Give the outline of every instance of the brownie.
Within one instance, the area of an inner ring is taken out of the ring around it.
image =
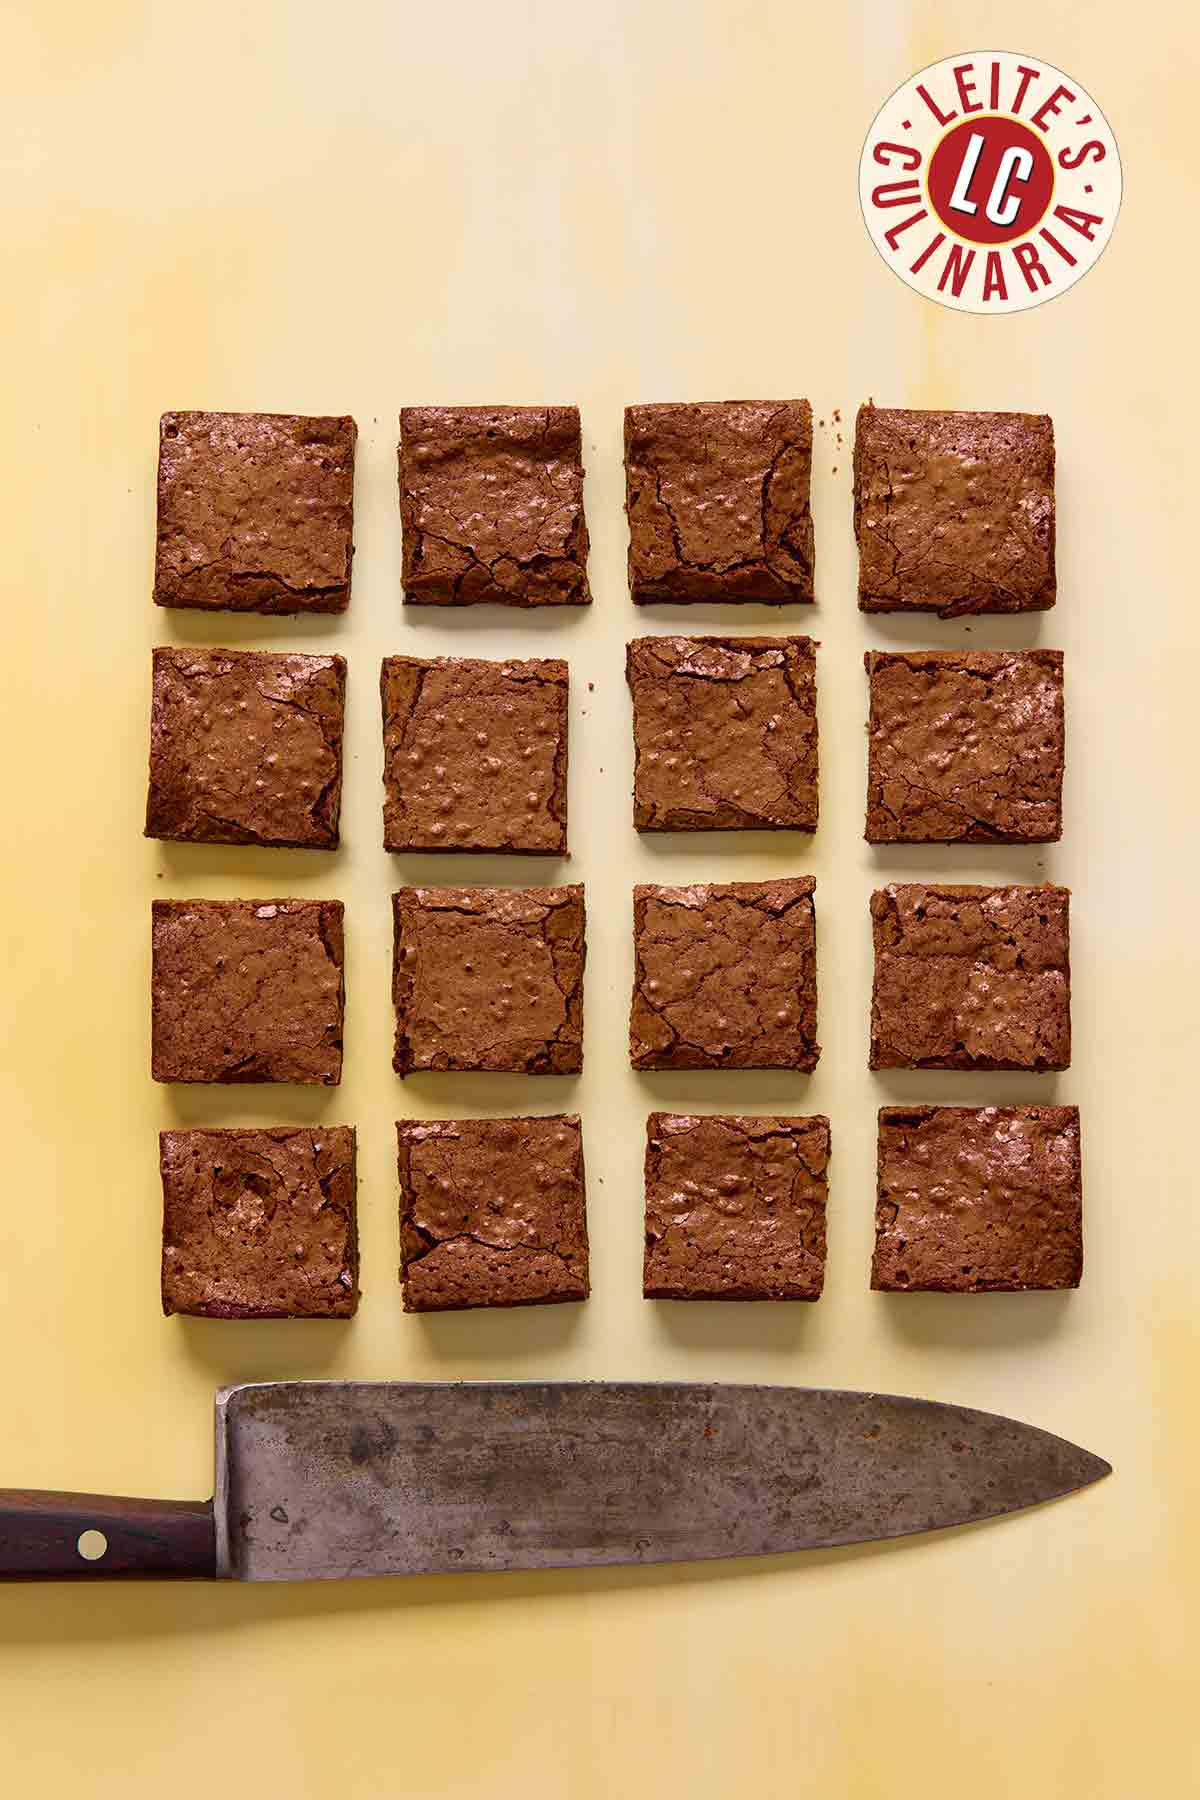
[[[1014,1106],[973,1109],[943,1106],[883,1107],[879,1113],[878,1190],[872,1287],[887,1291],[977,1292],[1077,1288],[1082,1269],[1080,1126],[1077,1107]]]
[[[635,972],[630,1025],[631,1062],[637,1069],[780,1068],[810,1071],[817,1063],[814,879],[804,877],[769,881],[682,887],[639,886],[634,889]]]
[[[591,599],[587,578],[588,536],[584,516],[580,414],[575,406],[543,407],[408,407],[400,413],[399,478],[402,525],[404,599],[410,604],[463,605],[486,602],[529,607],[554,604],[588,604]]]
[[[358,1304],[355,1132],[349,1127],[179,1130],[160,1132],[160,1165],[164,1202],[161,1288],[163,1312],[225,1319],[338,1318],[353,1316]]]
[[[865,836],[869,842],[1051,842],[1061,837],[1061,794],[1064,760],[1063,656],[1058,650],[1019,651],[869,652],[864,656],[870,685],[868,794]]]
[[[635,755],[634,820],[637,830],[684,831],[731,829],[816,829],[818,809],[815,645],[810,638],[651,637],[627,645],[626,674],[633,700]]]
[[[394,940],[393,996],[396,1012],[394,1067],[401,1076],[420,1070],[572,1074],[582,1070],[585,911],[583,886],[533,888],[403,888],[393,896]]]
[[[871,896],[875,963],[871,1021],[870,1067],[1049,1071],[1066,1069],[1070,1063],[1069,889],[1051,886],[933,886],[892,885]]]
[[[628,560],[629,582],[634,602],[811,602],[813,598],[813,529],[810,508],[812,416],[808,400],[640,405],[625,409],[626,506],[630,537]]]
[[[160,422],[157,541],[154,598],[159,606],[281,614],[344,612],[349,602],[352,552],[353,478],[356,426],[352,418],[201,412],[170,412]]]
[[[646,1231],[643,1290],[646,1298],[682,1300],[817,1300],[821,1295],[825,1272],[827,1173],[830,1143],[829,1122],[825,1117],[680,1116],[654,1112],[648,1119],[645,1163]]]
[[[168,840],[322,848],[337,847],[340,809],[346,663],[338,656],[169,648],[154,649],[146,836]]]
[[[1016,413],[890,410],[867,404],[858,413],[854,457],[854,521],[859,550],[859,605],[865,612],[935,611],[945,618],[974,613],[1015,613],[1048,609],[1055,604],[1055,453],[1052,421],[1048,416]]]
[[[403,1305],[409,1313],[586,1300],[589,1292],[588,1254],[582,1137],[578,1116],[398,1122]]]
[[[219,1083],[278,1082],[337,1085],[341,1077],[343,1021],[343,903],[283,899],[271,901],[154,901],[152,908],[152,1074],[157,1081]]]
[[[505,661],[399,656],[384,659],[381,676],[384,743],[384,847],[389,850],[492,851],[563,856],[566,852],[568,709],[568,665],[560,660]]]

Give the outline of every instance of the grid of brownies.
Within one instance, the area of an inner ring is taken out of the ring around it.
[[[1014,612],[1054,601],[1053,439],[1049,420],[1021,415],[882,412],[860,411],[855,452],[855,520],[864,611]],[[161,421],[156,602],[169,606],[277,613],[342,612],[349,601],[355,425],[350,419],[174,413]],[[811,408],[795,401],[638,406],[625,413],[629,578],[634,603],[812,603]],[[337,846],[346,665],[340,657],[173,648],[154,652],[148,835],[185,841],[331,849]],[[869,841],[1046,843],[1059,835],[1063,748],[1062,657],[1053,652],[869,654],[870,702]],[[1070,1285],[1080,1274],[1078,1119],[1072,1108],[882,1109],[875,1286],[914,1290]],[[580,418],[575,408],[408,408],[401,414],[400,491],[406,604],[587,605]],[[382,668],[385,849],[565,856],[568,669],[562,661],[389,656]],[[163,1132],[163,1308],[226,1317],[347,1316],[358,1299],[353,1130]],[[817,828],[815,644],[806,637],[654,636],[628,644],[635,745],[634,823],[639,832]],[[1053,1070],[1069,1061],[1067,893],[1058,888],[900,887],[876,894],[871,1067]],[[575,1073],[582,1067],[583,888],[406,887],[394,896],[395,1070]],[[581,1122],[566,1116],[398,1123],[403,1297],[409,1311],[585,1299],[588,1268]],[[339,901],[156,902],[153,911],[153,1075],[161,1081],[338,1083],[344,994]],[[796,878],[635,890],[631,1059],[635,1069],[812,1069],[817,1062],[814,882]],[[645,1294],[660,1299],[817,1299],[824,1279],[827,1119],[651,1114],[647,1131]]]

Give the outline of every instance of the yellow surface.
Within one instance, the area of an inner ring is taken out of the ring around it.
[[[672,1376],[882,1386],[1015,1412],[1111,1456],[1115,1478],[1064,1504],[969,1533],[764,1565],[308,1588],[30,1588],[0,1592],[0,1756],[13,1793],[115,1795],[539,1795],[1124,1796],[1189,1792],[1194,1759],[1197,1496],[1195,663],[1195,64],[1191,7],[1057,4],[804,6],[656,0],[437,5],[21,0],[5,9],[4,554],[4,1032],[0,1481],[176,1495],[208,1492],[213,1386],[251,1377]],[[589,891],[588,1072],[580,1081],[392,1077],[388,893],[402,879],[552,880],[551,865],[388,858],[379,847],[378,659],[398,650],[566,654],[572,666],[571,877]],[[953,315],[907,292],[869,246],[854,197],[859,144],[878,103],[912,70],[951,51],[1001,43],[1075,72],[1110,114],[1125,158],[1126,210],[1102,264],[1066,299],[1009,320]],[[1058,428],[1061,603],[1041,622],[864,622],[855,611],[847,432],[863,396],[890,404],[1048,409]],[[354,603],[346,621],[293,623],[156,612],[149,603],[157,417],[168,406],[352,412],[360,422]],[[868,1293],[875,1107],[886,1098],[1045,1099],[1084,1106],[1088,1273],[1078,1296],[889,1299]],[[1067,651],[1069,763],[1061,847],[871,852],[861,842],[866,645],[1037,642]],[[623,580],[621,405],[632,400],[808,394],[822,419],[814,478],[820,606],[812,613],[632,611]],[[345,847],[338,856],[153,845],[141,840],[150,645],[162,641],[343,649],[350,661]],[[359,1126],[365,1302],[352,1327],[163,1321],[158,1312],[156,1129],[172,1123],[349,1120]],[[1075,1067],[1059,1079],[867,1075],[868,892],[881,877],[1046,877],[1074,886]],[[579,401],[583,410],[595,606],[587,615],[401,612],[393,445],[402,402]],[[629,634],[712,627],[807,630],[821,638],[822,825],[816,841],[729,836],[637,842],[629,825],[630,745],[621,651]],[[392,1121],[398,1113],[566,1107],[585,1117],[595,1293],[588,1307],[414,1320],[398,1304]],[[147,1073],[150,897],[284,893],[345,898],[350,992],[342,1090],[165,1090]],[[624,1056],[631,882],[812,871],[817,876],[823,1057],[816,1076],[632,1076]],[[648,1306],[639,1298],[641,1132],[651,1106],[829,1111],[835,1142],[827,1297],[814,1308]]]

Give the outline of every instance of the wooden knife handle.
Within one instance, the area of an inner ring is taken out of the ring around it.
[[[212,1502],[159,1501],[45,1491],[0,1490],[0,1579],[59,1579],[152,1578],[159,1579],[216,1578],[216,1558]]]

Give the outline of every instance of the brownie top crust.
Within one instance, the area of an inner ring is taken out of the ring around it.
[[[1075,1107],[1010,1106],[979,1109],[929,1106],[881,1108],[879,1119],[877,1230],[872,1286],[893,1291],[981,1292],[1076,1287],[1082,1272],[1081,1177],[1079,1113]]]
[[[1062,652],[1053,650],[1018,651],[868,652],[865,657],[870,689],[868,805],[865,835],[870,842],[1050,842],[1062,836],[1061,796],[1065,741]]]
[[[154,901],[152,908],[152,1071],[156,1080],[180,1082],[284,1082],[336,1085],[341,1076],[343,1004],[343,903],[283,899],[271,901]]]
[[[635,766],[634,813],[638,830],[815,829],[818,812],[818,759],[814,644],[810,638],[650,637],[627,644],[626,672],[634,707]]]
[[[164,1131],[160,1135],[160,1163],[164,1203],[162,1293],[163,1311],[227,1319],[352,1316],[358,1304],[358,1254],[356,1216],[355,1132],[348,1127],[280,1128]]]
[[[635,973],[630,1025],[631,1059],[635,1068],[813,1068],[817,1062],[814,879],[802,877],[765,882],[683,887],[636,886],[634,893]]]
[[[566,854],[568,711],[568,665],[553,659],[497,662],[463,658],[422,658],[399,656],[385,659],[381,676],[385,761],[384,843],[387,850],[483,850],[560,855]]]
[[[353,477],[356,428],[352,418],[205,412],[164,413],[160,425],[157,545],[154,598],[159,605],[279,614],[344,611],[349,601],[352,551]]]
[[[1069,889],[1047,885],[1002,887],[895,884],[873,894],[871,902],[875,955],[871,1026],[871,1068],[1021,1069],[1042,1072],[1070,1066]]]
[[[469,1070],[550,1074],[577,1073],[582,1065],[585,934],[584,889],[576,885],[552,888],[406,888],[393,895],[395,945],[393,995],[397,1019],[394,1067],[402,1076],[413,1070]]]
[[[1055,603],[1055,452],[1052,420],[1048,416],[1017,413],[894,410],[865,405],[858,412],[854,457],[854,520],[859,549],[859,602],[866,611],[933,610],[945,617],[974,613],[1006,613],[1046,609]]]
[[[647,1122],[644,1292],[647,1298],[813,1300],[822,1292],[826,1251],[826,1174],[829,1157],[829,1123],[825,1117],[695,1116],[652,1113]]]
[[[154,650],[147,836],[195,842],[330,848],[337,846],[341,790],[346,663],[340,656],[167,648]]]
[[[523,606],[590,603],[587,573],[588,538],[583,509],[583,473],[580,417],[577,407],[491,407],[412,407],[402,410],[399,464],[404,594],[408,602],[457,606],[483,602]]]
[[[629,579],[634,602],[755,601],[773,603],[813,600],[813,531],[810,508],[812,417],[808,400],[652,404],[625,409],[626,506],[630,532]]]
[[[401,1196],[401,1234],[405,1310],[416,1311],[546,1303],[587,1298],[589,1282],[582,1137],[577,1115],[397,1123]]]

